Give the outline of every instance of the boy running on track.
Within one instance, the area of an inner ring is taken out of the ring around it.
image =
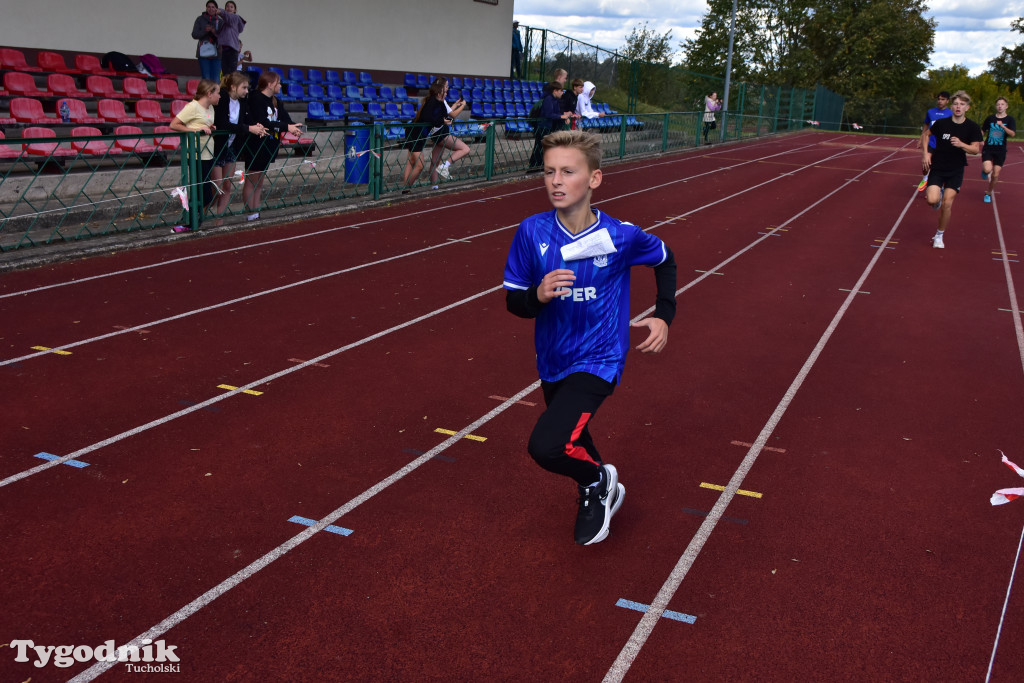
[[[654,314],[631,326],[649,328],[648,337],[635,348],[643,353],[658,353],[664,348],[675,311],[676,266],[672,252],[661,239],[591,208],[591,194],[602,182],[600,141],[597,136],[578,130],[554,132],[543,139],[545,185],[553,210],[526,218],[515,233],[504,272],[508,311],[522,318],[536,318],[535,335],[538,368],[546,406],[529,439],[528,452],[543,469],[572,478],[579,487],[579,508],[575,526],[575,543],[587,546],[606,539],[612,517],[622,504],[625,490],[613,465],[603,463],[589,431],[589,422],[620,379],[629,343],[630,268],[635,265],[653,266],[658,290]]]
[[[996,114],[986,118],[982,125],[982,131],[985,136],[985,140],[982,153],[983,166],[982,177],[990,182],[984,197],[985,203],[990,203],[992,194],[1005,161],[1007,149],[1007,136],[1015,137],[1016,123],[1013,117],[1006,114],[1008,103],[1005,97],[999,97],[996,101]]]
[[[932,241],[935,248],[944,248],[943,234],[950,221],[952,204],[962,185],[964,168],[967,164],[966,154],[978,155],[981,151],[982,134],[978,124],[964,117],[970,105],[970,97],[963,91],[958,91],[952,98],[952,117],[938,120],[923,132],[922,137],[926,134],[934,135],[936,146],[934,152],[924,149],[922,159],[922,170],[927,176],[926,201],[940,212],[937,232]]]
[[[936,98],[937,106],[929,109],[926,113],[923,124],[922,133],[918,141],[917,148],[919,149],[927,147],[929,152],[934,152],[936,143],[935,139],[933,135],[929,135],[928,131],[935,121],[952,116],[952,113],[948,106],[950,95],[947,91],[941,91]],[[918,192],[923,191],[927,183],[927,177],[921,181],[918,187]]]

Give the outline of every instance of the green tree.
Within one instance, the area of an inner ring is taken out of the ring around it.
[[[1000,55],[989,62],[989,73],[998,84],[1006,86],[1019,93],[1024,85],[1024,42],[1012,48],[1003,47]],[[1011,22],[1011,29],[1019,33],[1024,33],[1024,16]]]
[[[669,106],[675,99],[675,90],[671,85],[671,65],[673,57],[671,30],[662,35],[649,28],[647,21],[640,27],[634,26],[620,53],[632,67],[618,70],[619,87],[629,92],[631,87],[639,99],[660,106]]]

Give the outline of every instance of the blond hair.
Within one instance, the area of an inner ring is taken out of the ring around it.
[[[551,149],[564,147],[579,150],[584,156],[587,162],[588,170],[592,171],[600,169],[601,153],[600,138],[593,134],[578,129],[576,130],[563,130],[552,133],[544,137],[542,141],[542,147],[545,152]]]
[[[959,90],[953,94],[950,100],[951,102],[958,99],[968,106],[972,105],[971,104],[971,99],[969,95],[963,90]]]
[[[244,83],[249,84],[249,77],[245,74],[236,70],[223,75],[220,85],[222,91],[230,95],[231,91]]]
[[[206,79],[200,79],[197,85],[196,92],[193,99],[197,101],[202,98],[210,95],[215,91],[219,89],[219,84],[214,81]]]

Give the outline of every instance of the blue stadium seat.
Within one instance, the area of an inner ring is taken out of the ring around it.
[[[494,118],[495,114],[493,104],[485,101],[482,105],[482,111],[485,118]]]
[[[493,103],[494,99],[494,95],[492,90],[486,89],[482,91],[482,101],[486,103]]]
[[[365,85],[362,89],[363,98],[370,101],[375,101],[379,99],[377,91],[375,86]]]
[[[393,93],[393,101],[400,103],[410,101],[410,99],[404,86],[395,86]]]
[[[484,82],[482,78],[476,77],[478,78],[474,78],[474,87],[483,90],[484,86]]]
[[[366,110],[362,102],[354,101],[348,104],[348,111],[350,115],[366,115]]]
[[[405,73],[404,80],[404,86],[410,88],[415,88],[417,87],[415,74],[409,73]]]
[[[502,91],[503,101],[507,103],[511,103],[515,101],[513,92],[510,88]]]
[[[517,92],[521,92],[522,90],[522,84],[520,80],[515,80],[513,81],[512,82],[512,87],[513,91]]]
[[[284,101],[304,101],[306,98],[302,85],[297,83],[288,83],[279,96],[280,99]]]
[[[528,114],[528,111],[525,106],[522,102],[518,102],[514,104],[516,118],[527,118]]]
[[[461,91],[457,88],[449,88],[448,92],[445,99],[449,102],[454,102],[458,100],[460,96]]]
[[[358,87],[354,85],[347,85],[345,88],[344,94],[342,99],[346,101],[357,101],[362,102],[364,99]]]
[[[434,80],[430,78],[424,74],[416,74],[416,87],[423,89],[428,89],[432,80]]]
[[[410,121],[415,118],[417,111],[416,106],[411,101],[401,102],[401,118]]]
[[[478,101],[474,101],[471,105],[471,118],[485,118],[482,106],[482,102]]]
[[[326,86],[326,99],[333,101],[343,101],[343,91],[341,86],[335,83],[331,83]]]
[[[310,68],[307,73],[306,79],[308,84],[317,84],[322,85],[324,82],[324,78],[322,72],[318,69]]]
[[[483,82],[483,89],[486,90],[492,90],[495,88],[491,79],[484,79]]]
[[[495,115],[500,118],[504,118],[507,116],[504,103],[495,103],[493,106]]]
[[[373,80],[371,76],[368,72],[359,72],[359,84],[363,86],[372,86],[375,88],[380,87],[382,84]]]
[[[384,116],[380,103],[375,101],[371,101],[366,104],[367,113],[375,119],[373,120],[382,120]]]
[[[390,120],[401,120],[401,113],[398,105],[392,102],[385,102],[383,108],[384,117]]]
[[[330,116],[325,110],[322,102],[316,101],[312,101],[307,104],[307,119],[320,120],[330,120]]]
[[[394,101],[394,96],[392,87],[384,85],[379,88],[378,99],[382,101]]]
[[[482,89],[478,88],[474,88],[471,92],[470,102],[483,102],[484,98]]]
[[[328,109],[329,115],[335,120],[343,119],[346,115],[345,103],[341,102],[330,102]]]
[[[340,75],[337,70],[325,70],[325,83],[329,85],[331,84],[342,85]]]
[[[462,78],[457,76],[451,77],[451,86],[460,90],[464,87]]]
[[[353,71],[342,71],[342,83],[347,86],[348,85],[353,85],[358,86],[358,82],[355,75]]]
[[[288,73],[287,79],[284,81],[287,83],[307,83],[306,78],[301,69],[292,67],[294,68],[289,68]]]
[[[504,79],[502,85],[503,89],[507,90],[511,90],[512,88],[512,83],[510,79]]]
[[[327,99],[324,92],[322,85],[316,84],[311,84],[308,88],[307,99],[311,101],[323,101]]]

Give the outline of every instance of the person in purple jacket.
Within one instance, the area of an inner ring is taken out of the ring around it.
[[[241,47],[239,35],[244,29],[246,21],[238,15],[236,3],[232,0],[225,3],[225,9],[218,12],[223,22],[217,34],[217,41],[221,48],[222,74],[227,75],[233,73],[237,68],[239,54]]]

